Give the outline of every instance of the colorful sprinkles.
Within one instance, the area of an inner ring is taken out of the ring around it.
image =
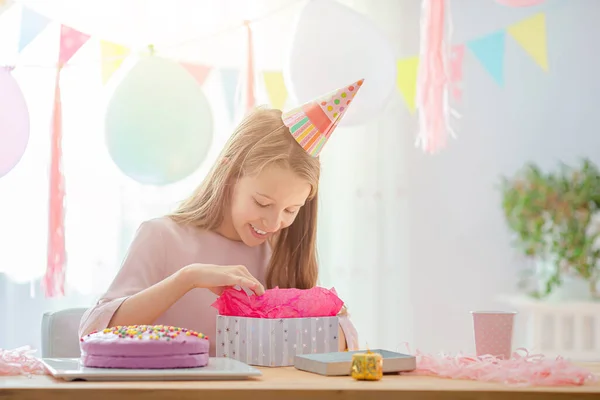
[[[112,334],[124,339],[143,339],[145,333],[149,340],[164,340],[169,341],[176,338],[180,334],[197,337],[201,339],[209,339],[206,335],[189,329],[163,325],[131,325],[129,326],[118,326],[105,329],[101,331],[95,331],[85,336],[89,337],[100,332],[104,334]],[[79,340],[84,341],[84,337]]]

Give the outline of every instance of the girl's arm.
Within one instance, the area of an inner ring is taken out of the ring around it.
[[[189,281],[186,281],[185,272],[185,268],[144,290],[125,299],[118,308],[108,323],[108,327],[117,326],[136,325],[151,325],[160,316],[165,312],[191,289]]]
[[[144,290],[126,299],[117,310],[109,322],[109,326],[138,325],[150,325],[184,295],[189,291],[196,288],[208,289],[219,295],[225,287],[239,286],[253,290],[256,294],[260,295],[264,294],[264,289],[258,280],[251,275],[243,265],[227,265],[219,266],[207,264],[191,264],[182,268],[172,275]]]
[[[238,286],[249,289],[260,295],[264,293],[264,289],[258,280],[250,274],[246,268],[240,265],[222,266],[195,264],[185,266],[168,277],[165,272],[166,259],[165,254],[169,238],[162,235],[165,230],[160,219],[142,223],[131,245],[124,263],[108,291],[96,305],[85,313],[81,320],[79,332],[80,336],[109,327],[129,325],[150,325],[184,295],[193,288],[207,288],[218,294],[225,287]]]

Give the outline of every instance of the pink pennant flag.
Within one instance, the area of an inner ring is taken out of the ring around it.
[[[59,62],[60,67],[64,66],[74,55],[90,38],[90,36],[67,26],[63,25],[61,27]]]
[[[64,296],[64,285],[66,256],[64,222],[65,212],[64,204],[65,194],[65,182],[62,167],[62,116],[61,95],[59,83],[60,79],[60,67],[56,74],[55,92],[51,138],[51,153],[49,199],[48,247],[47,252],[47,266],[42,285],[46,297]]]
[[[184,67],[196,80],[201,87],[206,80],[208,76],[211,71],[211,67],[209,66],[197,64],[187,63],[180,63],[180,65]]]

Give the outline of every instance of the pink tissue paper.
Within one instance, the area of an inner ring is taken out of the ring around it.
[[[454,355],[442,354],[438,356],[416,352],[417,362],[417,369],[406,375],[436,376],[443,378],[495,382],[513,386],[578,386],[595,383],[599,380],[591,371],[576,365],[560,357],[555,359],[547,358],[540,354],[531,354],[525,349],[516,349],[509,360],[487,355],[475,357],[460,354]]]
[[[339,313],[344,303],[337,295],[334,289],[329,290],[321,287],[315,287],[311,289],[282,289],[278,288],[266,290],[262,296],[249,295],[244,291],[231,288],[224,291],[221,295],[212,305],[221,316],[232,316],[254,318],[264,318],[268,319],[289,318],[332,317]]]
[[[32,355],[35,351],[28,346],[24,346],[13,350],[0,349],[0,376],[28,375],[37,374],[46,374],[46,369],[40,360]]]

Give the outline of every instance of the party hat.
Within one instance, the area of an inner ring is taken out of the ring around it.
[[[286,112],[282,116],[283,122],[289,129],[292,135],[295,139],[303,148],[308,153],[313,157],[317,157],[347,110],[351,102],[363,83],[364,78],[352,84],[331,92],[317,99],[311,101],[301,106]]]

